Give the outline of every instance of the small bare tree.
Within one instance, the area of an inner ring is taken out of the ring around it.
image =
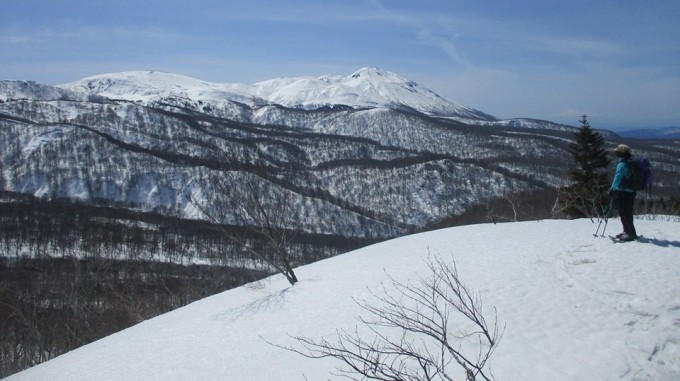
[[[188,195],[189,201],[227,237],[255,257],[266,263],[277,272],[285,276],[291,285],[298,282],[291,263],[288,251],[289,245],[295,234],[293,229],[286,229],[285,225],[292,213],[292,201],[284,191],[274,192],[266,180],[256,174],[246,174],[242,177],[236,178],[233,173],[227,173],[222,177],[212,173],[207,176],[209,181],[205,189],[209,188],[213,190],[209,195],[211,199],[200,201],[192,194]],[[245,230],[230,229],[224,226],[224,220],[225,215],[232,215],[239,219]],[[263,245],[259,247],[252,243],[255,238],[263,240]]]
[[[498,199],[489,199],[486,203],[487,218],[495,224],[500,221],[517,222],[519,221],[519,215],[520,211],[524,206],[521,199],[522,195],[518,190],[514,192],[508,192]]]
[[[460,280],[455,263],[448,263],[439,258],[427,259],[430,275],[411,282],[403,283],[392,279],[393,290],[384,289],[384,295],[380,296],[373,293],[378,303],[357,302],[361,308],[369,313],[371,318],[359,318],[371,337],[367,337],[356,327],[354,331],[338,330],[337,340],[331,341],[323,338],[318,340],[302,337],[295,337],[302,347],[284,347],[309,358],[334,358],[344,364],[337,368],[335,375],[354,380],[492,380],[491,376],[486,368],[487,362],[497,346],[500,339],[496,315],[490,325],[482,314],[482,304],[478,295],[466,287]],[[451,320],[454,315],[464,318],[456,328]]]

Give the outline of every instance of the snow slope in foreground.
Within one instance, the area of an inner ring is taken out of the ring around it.
[[[308,359],[265,343],[294,344],[290,336],[334,339],[336,328],[354,329],[357,315],[366,314],[351,298],[373,300],[368,290],[380,291],[381,282],[389,283],[386,273],[398,280],[415,279],[417,274],[428,274],[423,260],[430,252],[445,258],[455,258],[462,281],[479,292],[488,316],[496,306],[499,323],[506,326],[498,351],[490,358],[490,367],[497,380],[680,380],[680,222],[659,216],[656,220],[636,219],[638,231],[646,237],[643,241],[615,245],[608,238],[593,237],[596,226],[588,220],[532,222],[465,226],[410,236],[379,244],[296,269],[301,282],[291,287],[281,277],[273,277],[262,287],[242,287],[219,294],[145,322],[13,376],[11,380],[325,380],[336,362]],[[607,231],[618,233],[619,221],[611,220]]]

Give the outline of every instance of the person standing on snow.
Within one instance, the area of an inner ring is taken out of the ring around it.
[[[614,153],[620,160],[616,167],[615,173],[609,193],[613,199],[613,204],[618,211],[623,228],[623,232],[617,235],[616,238],[625,242],[634,240],[638,238],[634,224],[634,212],[633,210],[636,193],[630,184],[631,180],[631,171],[629,167],[629,161],[631,157],[631,152],[629,146],[620,143],[614,151]]]

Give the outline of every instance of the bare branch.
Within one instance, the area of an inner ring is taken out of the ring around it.
[[[353,331],[337,330],[337,340],[332,342],[324,338],[316,340],[304,337],[294,337],[302,347],[281,347],[310,358],[334,358],[342,364],[336,371],[335,375],[354,380],[453,380],[462,375],[467,381],[492,379],[485,367],[500,340],[496,314],[493,324],[489,325],[482,312],[482,303],[478,295],[466,287],[460,280],[455,262],[448,263],[438,257],[427,259],[428,276],[404,283],[391,278],[391,287],[383,286],[380,295],[372,291],[373,301],[356,301],[359,306],[369,314],[370,318],[359,317],[363,330],[355,327]],[[454,315],[464,320],[457,334],[452,334],[449,329]]]

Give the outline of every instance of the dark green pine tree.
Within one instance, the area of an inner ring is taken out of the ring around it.
[[[608,200],[606,192],[609,186],[607,168],[611,161],[608,157],[604,147],[605,141],[603,136],[591,128],[587,120],[587,116],[583,115],[579,121],[582,125],[580,129],[575,135],[575,140],[569,144],[569,151],[574,159],[575,167],[568,174],[573,183],[562,189],[565,195],[563,211],[568,215],[575,218],[584,217],[601,216]]]

